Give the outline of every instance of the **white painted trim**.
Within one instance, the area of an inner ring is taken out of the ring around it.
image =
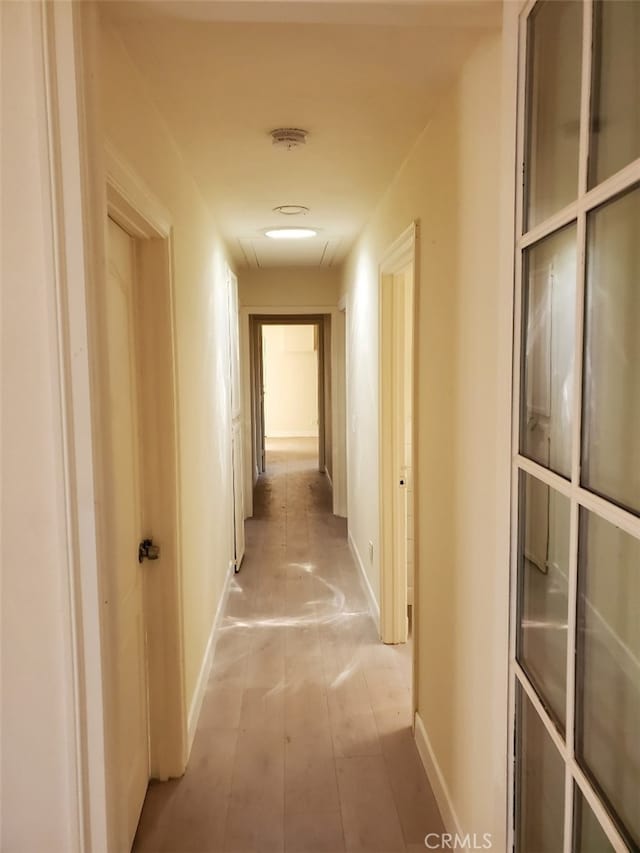
[[[396,406],[392,390],[395,386],[396,350],[395,342],[399,340],[394,297],[394,277],[411,267],[411,277],[404,286],[410,301],[414,340],[412,349],[411,394],[413,413],[413,427],[412,448],[419,447],[417,398],[415,382],[416,370],[416,273],[416,246],[417,224],[413,221],[386,250],[379,265],[378,286],[379,324],[378,380],[379,472],[379,542],[381,637],[386,643],[402,643],[407,641],[407,585],[406,566],[397,558],[398,476],[395,435],[397,435]],[[418,503],[418,482],[416,482],[412,499],[415,507]]]
[[[514,547],[511,516],[517,491],[513,486],[512,457],[513,436],[512,399],[518,378],[513,375],[515,326],[519,321],[515,300],[515,257],[514,237],[520,217],[514,204],[518,171],[517,139],[521,132],[518,105],[519,87],[523,82],[519,69],[520,53],[519,48],[521,3],[503,4],[501,135],[500,216],[499,331],[499,396],[500,418],[496,438],[497,458],[500,463],[497,473],[498,525],[495,535],[510,568]],[[502,745],[501,769],[500,811],[503,833],[500,839],[494,839],[499,849],[512,850],[514,845],[513,827],[514,797],[514,757],[515,683],[510,676],[509,655],[513,626],[512,609],[515,605],[515,593],[510,584],[511,571],[501,571],[500,579],[501,618],[495,620],[493,628],[494,648],[501,650],[501,665],[496,667],[492,690],[501,702],[506,702],[506,710],[495,714],[493,722],[494,740]]]
[[[107,214],[137,240],[138,250],[147,260],[139,265],[139,298],[154,303],[160,313],[156,319],[162,324],[162,334],[156,339],[167,342],[171,373],[153,374],[156,358],[142,347],[140,354],[142,369],[148,380],[140,390],[144,397],[152,392],[153,383],[162,386],[163,433],[153,433],[151,445],[163,436],[155,449],[165,460],[161,481],[151,488],[145,502],[150,521],[165,538],[163,549],[166,559],[164,570],[145,575],[144,612],[147,635],[147,661],[150,773],[152,778],[166,779],[181,776],[186,766],[187,725],[184,657],[182,570],[181,561],[179,422],[177,409],[178,383],[177,375],[172,221],[169,214],[135,171],[108,143],[105,150]],[[156,504],[151,496],[169,489],[172,494],[171,510],[167,500]],[[101,429],[97,428],[97,441],[101,441]],[[153,478],[161,472],[153,467]],[[137,345],[144,344],[141,336]],[[105,554],[106,566],[110,558]]]
[[[107,777],[104,733],[105,729],[100,587],[96,541],[96,489],[91,404],[90,331],[88,327],[87,280],[92,278],[93,224],[93,202],[87,155],[93,130],[87,103],[86,82],[91,59],[83,49],[85,16],[93,14],[70,4],[50,4],[42,1],[32,8],[41,30],[36,34],[42,50],[43,91],[46,109],[47,180],[51,207],[52,268],[55,292],[57,368],[60,384],[60,426],[63,445],[65,542],[68,570],[67,584],[73,708],[69,708],[69,746],[76,772],[74,780],[58,780],[59,784],[70,784],[70,797],[75,797],[78,851],[106,850],[108,846]]]
[[[326,465],[324,469],[324,474],[325,474],[331,487],[333,488],[333,483],[331,475]]]
[[[295,430],[271,431],[265,434],[265,438],[269,439],[270,438],[278,439],[283,438],[318,438],[319,436],[317,429],[313,430]]]
[[[435,797],[446,831],[453,834],[462,835],[462,829],[443,773],[439,764],[423,722],[418,712],[415,713],[414,735],[417,749]]]
[[[332,447],[333,513],[337,516],[346,518],[348,514],[347,500],[346,395],[346,316],[345,309],[339,309],[331,314],[331,378],[332,386]]]
[[[188,714],[187,736],[188,754],[190,754],[194,740],[210,673],[212,667],[216,644],[229,596],[231,585],[231,581],[234,576],[235,564],[231,559],[229,566],[207,644]]]
[[[239,307],[240,378],[242,406],[241,429],[243,448],[244,506],[245,520],[253,516],[253,491],[257,477],[253,457],[253,428],[252,424],[253,412],[251,394],[252,374],[250,333],[250,324],[249,315],[243,308]]]
[[[381,274],[393,274],[401,271],[410,264],[415,263],[415,248],[417,232],[417,223],[413,221],[386,250],[381,261],[379,270]]]
[[[351,531],[348,532],[348,540],[351,551],[361,576],[367,597],[370,613],[379,631],[380,624],[380,610],[379,605],[372,588],[361,557]]]
[[[140,238],[154,236],[167,237],[171,230],[172,222],[170,214],[139,176],[120,156],[111,142],[107,140],[104,147],[106,172],[108,177],[107,197],[110,215],[131,235]],[[150,228],[157,233],[152,235],[148,232]],[[140,215],[144,211],[144,218]]]

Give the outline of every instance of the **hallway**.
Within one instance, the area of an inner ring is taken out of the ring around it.
[[[411,734],[410,705],[411,660],[408,647],[383,646],[378,640],[357,569],[347,543],[345,521],[330,514],[331,494],[327,478],[317,472],[314,439],[271,439],[268,444],[267,471],[256,488],[254,517],[247,522],[247,553],[241,570],[232,583],[189,766],[182,780],[150,785],[133,850],[139,853],[181,853],[273,851],[292,853],[355,851],[394,853],[424,850],[425,834],[442,831],[441,820]]]

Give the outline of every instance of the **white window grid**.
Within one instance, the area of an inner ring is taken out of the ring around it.
[[[582,62],[578,174],[578,191],[576,200],[529,230],[524,231],[525,177],[525,137],[527,66],[527,22],[538,0],[529,0],[521,11],[519,22],[515,263],[511,515],[511,545],[509,739],[509,816],[508,839],[510,849],[515,848],[516,832],[516,692],[519,685],[534,708],[563,761],[565,769],[563,853],[573,853],[574,785],[578,788],[616,851],[627,853],[629,848],[594,787],[577,762],[575,752],[576,639],[579,519],[581,508],[597,515],[640,540],[640,517],[581,486],[582,388],[587,218],[589,212],[640,182],[640,157],[592,189],[588,189],[588,159],[590,139],[590,104],[593,54],[593,0],[581,0],[583,8]],[[571,466],[570,481],[519,453],[520,441],[522,358],[522,292],[525,249],[575,221],[577,228],[577,279],[576,283]],[[520,472],[532,475],[570,500],[570,517],[565,738],[559,731],[552,717],[539,698],[530,679],[516,658],[518,559],[519,484]]]

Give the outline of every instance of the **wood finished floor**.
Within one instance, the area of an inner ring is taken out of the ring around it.
[[[443,831],[441,819],[412,737],[410,714],[410,649],[381,645],[367,607],[366,596],[347,543],[345,521],[332,516],[330,488],[326,477],[318,473],[313,440],[279,440],[269,442],[268,471],[256,488],[254,518],[247,522],[247,549],[244,563],[232,586],[187,772],[181,780],[150,784],[134,847],[140,853],[339,853],[343,851],[374,851],[378,853],[416,853],[424,850],[425,833]]]

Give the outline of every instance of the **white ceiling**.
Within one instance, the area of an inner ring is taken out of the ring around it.
[[[116,27],[215,215],[237,263],[250,266],[314,265],[327,267],[340,262],[426,124],[443,89],[451,81],[483,30],[500,24],[500,2],[457,0],[410,2],[307,0],[229,0],[220,2],[102,2],[107,20]],[[273,147],[268,131],[279,126],[302,127],[310,132],[306,146],[290,151]],[[262,234],[269,227],[294,224],[318,229],[318,237],[304,241],[271,241]],[[312,209],[305,217],[285,217],[271,210],[281,204],[302,204]]]

